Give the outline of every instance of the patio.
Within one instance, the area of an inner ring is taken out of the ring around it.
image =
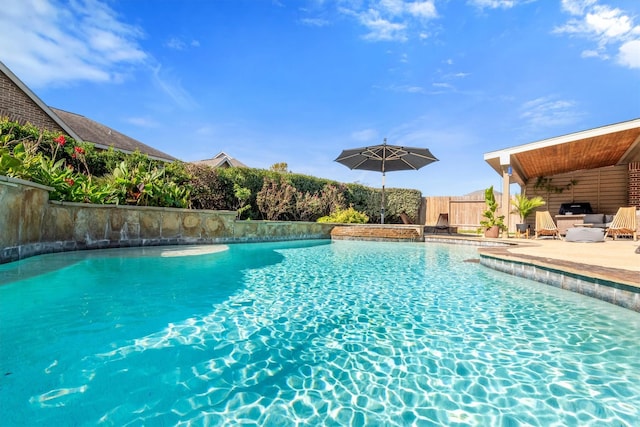
[[[608,240],[604,242],[594,243],[567,242],[561,240],[545,239],[518,241],[516,245],[507,247],[485,249],[481,251],[487,251],[496,256],[501,256],[505,258],[547,267],[559,270],[572,274],[576,274],[634,286],[640,289],[640,253],[636,253],[636,249],[640,246],[640,242],[629,240]]]
[[[640,207],[640,119],[626,121],[486,153],[484,159],[502,178],[502,190],[501,205],[507,227],[513,232],[508,214],[510,203],[510,184],[519,184],[522,193],[530,197],[536,195],[543,197],[546,204],[537,210],[549,210],[560,229],[564,212],[560,212],[563,204],[589,202],[594,214],[615,214],[620,207],[631,206]],[[582,221],[576,216],[567,219],[571,225]],[[526,222],[533,227],[533,214]]]

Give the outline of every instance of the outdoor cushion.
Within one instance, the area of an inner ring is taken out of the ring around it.
[[[604,215],[602,214],[586,214],[584,217],[583,222],[586,224],[601,224],[605,222],[604,219]]]
[[[600,228],[574,227],[568,229],[565,238],[566,241],[573,242],[604,242],[604,229]]]

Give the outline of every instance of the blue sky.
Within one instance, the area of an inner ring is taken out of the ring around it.
[[[500,188],[500,177],[482,160],[485,152],[640,117],[640,2],[636,0],[427,0],[109,0],[4,0],[0,16],[0,59],[48,105],[87,116],[185,161],[208,159],[222,151],[252,167],[269,168],[273,163],[286,162],[292,172],[379,187],[380,173],[351,170],[333,161],[342,149],[377,144],[386,138],[390,144],[429,148],[441,160],[418,171],[388,173],[386,186],[419,189],[426,195],[461,195],[493,185]]]

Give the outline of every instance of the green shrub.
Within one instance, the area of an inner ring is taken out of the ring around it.
[[[188,164],[186,169],[190,176],[191,196],[190,200],[192,208],[197,209],[224,210],[231,210],[233,203],[233,184],[223,178],[219,173],[222,169],[215,169],[209,166],[204,165]]]
[[[329,216],[322,217],[317,220],[317,222],[324,223],[351,223],[364,224],[369,221],[369,217],[365,214],[356,210],[352,207],[348,207],[350,208],[337,210]]]
[[[213,168],[206,166],[154,160],[139,152],[127,154],[114,149],[100,150],[90,143],[78,143],[67,136],[0,118],[0,174],[32,181],[55,188],[50,195],[50,199],[78,202],[131,204],[148,206],[188,207],[196,209],[235,210],[244,218],[314,221],[333,212],[340,212],[346,206],[352,206],[353,210],[376,222],[380,219],[381,190],[357,184],[343,184],[332,180],[288,172],[284,166],[268,170],[249,168]],[[403,211],[412,217],[417,216],[421,195],[417,190],[389,189],[385,205],[388,220],[398,219],[397,215]]]
[[[295,189],[282,177],[278,180],[269,178],[265,179],[263,187],[257,195],[257,203],[260,210],[264,215],[264,218],[268,220],[288,220],[287,216],[292,214],[292,209],[294,205]]]

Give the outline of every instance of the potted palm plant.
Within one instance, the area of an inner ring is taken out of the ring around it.
[[[525,193],[519,193],[510,201],[513,208],[512,212],[519,214],[521,222],[522,223],[516,224],[516,230],[520,233],[526,233],[529,226],[525,222],[528,216],[537,208],[545,204],[544,200],[541,196],[537,196],[530,198],[527,197]]]
[[[480,222],[480,224],[484,230],[484,237],[497,238],[499,235],[500,230],[506,229],[504,222],[504,215],[498,215],[496,214],[498,207],[493,190],[493,185],[485,190],[485,201],[487,208],[482,214],[483,218]]]

